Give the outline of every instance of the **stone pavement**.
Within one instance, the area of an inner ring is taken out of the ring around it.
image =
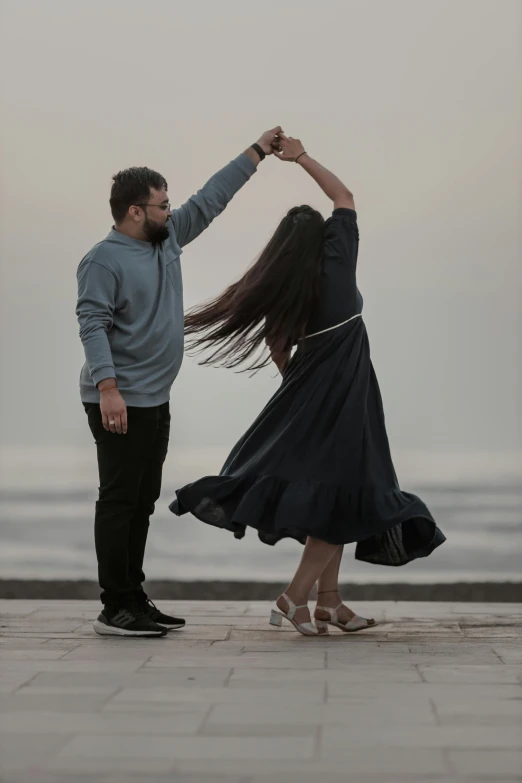
[[[522,781],[522,604],[378,603],[353,606],[359,612],[383,621],[377,628],[350,636],[333,629],[331,638],[302,638],[287,623],[282,631],[268,626],[269,602],[161,602],[162,609],[187,616],[187,628],[161,639],[141,640],[99,638],[90,627],[99,609],[94,601],[0,601],[0,783],[247,783],[377,783]]]

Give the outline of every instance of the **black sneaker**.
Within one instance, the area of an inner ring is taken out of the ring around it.
[[[95,632],[101,635],[136,637],[159,637],[167,635],[168,629],[150,619],[140,606],[134,606],[114,608],[106,606],[104,608],[93,624]]]
[[[184,619],[167,615],[160,611],[150,599],[145,598],[139,604],[140,608],[150,620],[167,629],[174,630],[183,628],[186,624]]]

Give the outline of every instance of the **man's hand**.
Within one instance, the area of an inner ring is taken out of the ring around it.
[[[287,137],[281,132],[278,136],[278,140],[274,149],[274,153],[280,160],[294,162],[305,150],[300,140],[291,137]]]
[[[257,143],[261,147],[267,156],[273,153],[275,148],[277,147],[279,134],[282,133],[282,129],[280,125],[270,130],[264,132],[257,142]]]
[[[123,434],[127,434],[127,407],[119,391],[116,387],[104,391],[100,389],[100,407],[103,427],[108,431],[114,433]]]

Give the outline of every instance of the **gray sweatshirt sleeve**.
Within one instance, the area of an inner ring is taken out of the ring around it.
[[[182,206],[172,211],[171,219],[173,224],[178,244],[182,247],[195,239],[222,212],[233,197],[257,170],[255,165],[246,154],[242,154],[214,175],[205,185]]]
[[[117,378],[108,338],[108,333],[113,323],[113,316],[116,298],[117,281],[113,272],[99,263],[86,258],[81,263],[77,271],[78,291],[78,299],[76,312],[80,328],[79,333],[84,349],[88,368],[95,386],[102,380],[106,378]]]

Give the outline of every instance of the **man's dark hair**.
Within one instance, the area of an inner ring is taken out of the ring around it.
[[[167,182],[164,177],[157,172],[146,167],[133,167],[121,171],[114,175],[110,198],[110,204],[111,212],[116,224],[120,223],[125,217],[130,206],[145,203],[149,200],[150,188],[159,190],[168,188]]]

